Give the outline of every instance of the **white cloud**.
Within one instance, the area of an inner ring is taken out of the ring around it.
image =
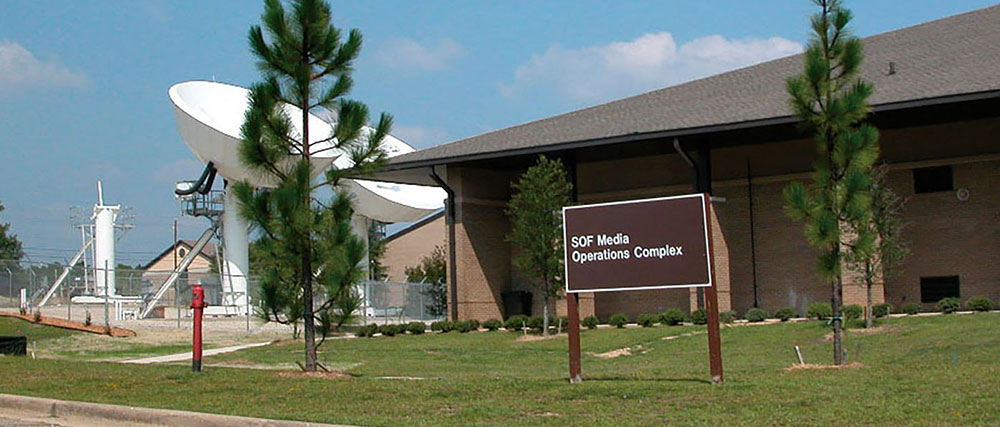
[[[427,148],[447,142],[449,142],[449,135],[444,131],[439,129],[416,126],[406,126],[394,125],[392,134],[416,149],[420,149]]]
[[[550,90],[573,102],[592,102],[612,99],[656,89],[801,52],[802,45],[777,36],[766,39],[754,38],[731,40],[719,35],[702,37],[678,46],[669,31],[644,35],[631,41],[584,47],[579,49],[566,49],[554,44],[543,55],[535,55],[528,63],[517,68],[512,83],[500,85],[501,94],[511,97],[541,90]]]
[[[55,61],[44,61],[39,59],[29,51],[17,43],[5,40],[0,40],[0,90],[11,88],[31,86],[80,87],[87,86],[88,80],[83,73],[72,71]]]
[[[382,64],[395,68],[422,70],[438,70],[446,68],[449,62],[463,54],[463,49],[461,45],[453,40],[447,38],[441,39],[435,42],[422,44],[414,40],[406,38],[395,38],[390,40],[379,49],[376,56]]]

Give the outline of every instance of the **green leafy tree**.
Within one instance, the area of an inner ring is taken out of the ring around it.
[[[785,209],[791,218],[805,222],[805,234],[808,242],[819,250],[818,267],[820,275],[831,283],[832,324],[834,333],[834,363],[838,365],[843,362],[843,321],[841,317],[843,280],[842,266],[848,253],[857,258],[866,257],[875,250],[876,234],[860,224],[868,223],[873,212],[869,188],[871,170],[879,154],[877,129],[864,122],[870,110],[867,99],[873,91],[872,86],[858,77],[863,55],[861,41],[846,28],[853,15],[837,0],[814,0],[822,10],[811,18],[811,26],[814,33],[804,53],[804,74],[787,79],[787,90],[791,97],[790,104],[803,129],[813,134],[818,152],[810,185],[795,182],[784,188]]]
[[[507,237],[508,241],[512,242],[517,250],[513,260],[514,267],[531,280],[533,287],[543,296],[543,334],[548,334],[550,304],[562,296],[562,265],[563,253],[561,208],[568,205],[571,185],[567,180],[567,173],[560,160],[552,160],[540,155],[537,164],[528,169],[517,182],[512,183],[513,194],[507,205],[506,211],[511,223],[511,230]]]
[[[380,145],[391,129],[392,117],[384,113],[373,130],[364,128],[370,117],[366,105],[345,98],[352,86],[352,63],[361,51],[362,35],[357,29],[346,35],[332,25],[330,6],[320,0],[298,0],[291,2],[289,12],[280,0],[266,0],[262,17],[263,27],[253,26],[249,33],[249,43],[264,81],[250,87],[250,105],[241,128],[240,160],[251,170],[275,183],[273,188],[258,189],[245,182],[234,184],[241,214],[260,235],[257,243],[267,258],[260,279],[259,314],[269,320],[293,324],[302,318],[305,347],[305,371],[316,370],[316,323],[325,324],[323,313],[333,309],[345,298],[352,298],[352,287],[366,276],[363,260],[367,250],[362,240],[352,233],[353,202],[340,183],[344,177],[365,175],[376,170],[387,158]],[[329,149],[349,158],[354,166],[342,169],[330,168],[321,175],[312,162],[317,156]],[[310,128],[308,117],[312,111],[319,113],[333,112],[337,119],[329,135],[314,135],[319,130]],[[319,192],[328,187],[335,193],[329,200],[321,200]],[[332,328],[321,328],[321,333]]]
[[[19,265],[19,262],[24,255],[22,244],[17,238],[17,236],[10,231],[10,223],[0,223],[0,265],[4,265],[13,268]],[[0,213],[5,209],[1,201],[0,203]]]
[[[384,224],[374,220],[371,220],[368,231],[368,239],[369,275],[372,280],[381,281],[388,277],[388,270],[386,266],[381,263],[386,250]]]
[[[868,222],[860,222],[853,225],[877,236],[875,251],[860,253],[861,257],[848,256],[850,269],[858,273],[863,281],[867,292],[867,298],[865,312],[865,323],[867,328],[873,327],[873,286],[899,274],[902,263],[910,253],[908,245],[902,235],[905,224],[900,216],[907,200],[894,192],[887,184],[889,166],[884,163],[873,168],[870,183],[870,190],[872,202],[871,209],[872,213]]]
[[[430,300],[424,305],[430,315],[441,316],[447,313],[446,261],[444,246],[436,245],[430,254],[422,258],[417,266],[407,267],[403,270],[409,283],[425,283],[429,285],[422,294]]]

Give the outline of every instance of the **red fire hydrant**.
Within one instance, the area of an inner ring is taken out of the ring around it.
[[[192,368],[193,372],[202,372],[202,320],[204,307],[206,307],[204,289],[202,285],[192,285],[192,298],[191,307],[193,311],[193,357]]]

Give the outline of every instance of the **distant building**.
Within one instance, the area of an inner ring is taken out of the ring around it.
[[[773,310],[788,306],[803,312],[809,303],[830,300],[830,286],[816,274],[816,253],[803,238],[803,224],[790,220],[782,211],[782,189],[792,180],[808,180],[815,154],[814,141],[799,131],[787,103],[786,79],[802,72],[802,55],[796,55],[395,157],[374,179],[424,185],[444,185],[450,192],[446,231],[430,241],[449,243],[449,316],[461,319],[498,318],[506,314],[502,293],[529,289],[511,264],[512,247],[504,238],[510,227],[503,209],[510,196],[510,186],[540,154],[561,159],[569,167],[577,203],[593,203],[702,192],[715,195],[715,247],[720,309],[744,312],[753,306]],[[899,276],[876,288],[875,302],[918,303],[929,309],[943,296],[1000,298],[1000,90],[1000,5],[862,39],[866,48],[861,77],[874,84],[871,121],[881,130],[882,159],[891,164],[890,186],[909,201],[903,216],[912,251]],[[665,290],[581,294],[581,314],[646,313],[675,308],[689,310],[703,304],[695,290]],[[843,294],[848,305],[865,301],[863,286],[848,282]],[[535,298],[536,314],[541,298]]]
[[[217,253],[215,244],[208,243],[195,257],[185,271],[186,272],[171,289],[166,292],[158,303],[161,307],[165,306],[186,305],[190,300],[190,284],[195,283],[207,284],[206,297],[211,302],[217,299],[219,276],[219,272],[213,270]],[[148,281],[150,288],[143,293],[150,294],[156,291],[167,279],[181,261],[192,249],[196,242],[192,240],[179,240],[173,245],[167,248],[144,266],[143,279]],[[153,317],[170,317],[170,310],[154,309]]]
[[[388,236],[384,240],[386,249],[381,262],[387,267],[389,282],[406,282],[405,268],[419,265],[421,259],[430,255],[435,246],[445,246],[445,223],[443,210],[432,214],[411,225]]]

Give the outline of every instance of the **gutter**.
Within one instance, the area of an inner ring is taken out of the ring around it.
[[[448,265],[448,277],[445,279],[449,286],[450,302],[450,320],[458,320],[457,300],[457,259],[455,246],[456,242],[455,219],[456,219],[455,206],[455,191],[437,174],[435,166],[429,166],[430,172],[430,178],[440,187],[446,191],[447,195],[447,201],[444,213],[448,230],[448,250],[449,254]]]

